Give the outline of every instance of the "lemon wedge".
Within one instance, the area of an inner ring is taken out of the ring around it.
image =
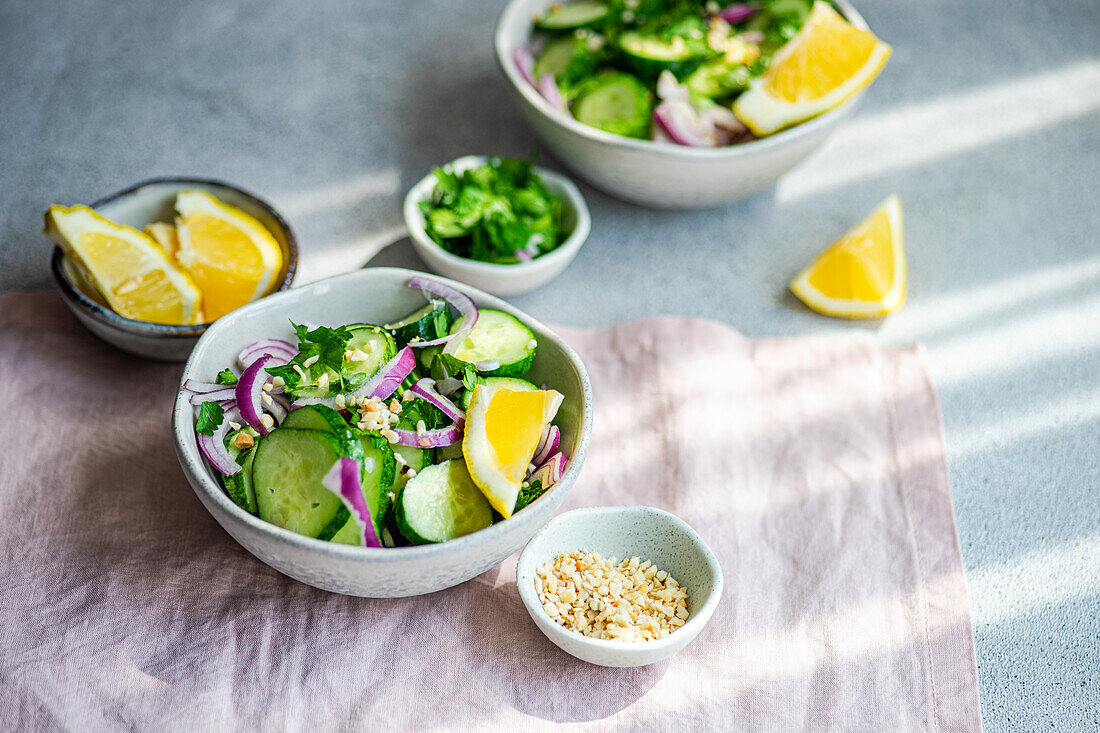
[[[272,286],[283,265],[282,251],[271,233],[257,220],[243,211],[222,202],[205,191],[187,190],[179,193],[176,199],[178,246],[175,259],[191,276],[203,292],[205,316],[211,321],[267,293]]]
[[[145,226],[144,233],[152,238],[170,259],[174,259],[179,246],[179,241],[175,226],[172,224],[161,222],[157,222]]]
[[[818,1],[814,5],[802,29],[776,53],[763,76],[753,80],[748,90],[736,99],[732,109],[757,137],[768,135],[836,108],[873,81],[882,69],[892,52],[892,48],[875,37],[871,32],[859,29],[847,22],[828,4]]]
[[[177,268],[149,236],[133,228],[115,224],[86,206],[79,205],[68,208],[54,205],[46,211],[44,232],[78,264],[114,311],[127,318],[163,324],[193,324],[202,322],[201,293],[191,278]]]
[[[790,284],[791,291],[813,310],[832,316],[848,318],[872,318],[885,316],[897,310],[905,303],[907,285],[907,268],[904,247],[902,206],[899,198],[892,194],[869,216],[850,230],[797,275]]]
[[[462,449],[468,472],[494,509],[507,519],[513,512],[524,476],[538,446],[543,430],[553,419],[563,399],[561,394],[553,390],[517,391],[480,384],[475,387],[467,410]]]

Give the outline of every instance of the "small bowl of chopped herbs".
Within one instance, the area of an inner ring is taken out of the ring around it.
[[[416,252],[433,271],[497,295],[511,295],[532,290],[552,280],[571,263],[590,232],[591,222],[588,208],[577,186],[565,177],[524,160],[491,156],[465,156],[434,170],[410,190],[405,199],[404,215]]]

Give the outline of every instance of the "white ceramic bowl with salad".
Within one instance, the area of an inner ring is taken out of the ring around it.
[[[519,250],[524,259],[505,263],[486,262],[450,253],[431,237],[426,229],[426,217],[421,207],[424,202],[431,202],[438,180],[434,172],[425,177],[408,192],[404,204],[404,216],[415,251],[432,270],[444,276],[458,280],[498,296],[518,294],[540,287],[560,275],[574,259],[590,233],[591,217],[583,197],[575,184],[564,176],[539,166],[531,166],[548,192],[561,201],[562,231],[560,241],[552,250],[540,253],[536,250],[533,255]],[[457,174],[486,165],[490,156],[463,156],[443,166],[444,170]]]
[[[494,39],[496,57],[515,102],[537,134],[565,164],[590,183],[617,198],[652,208],[687,209],[715,206],[745,197],[771,184],[814,152],[854,111],[863,92],[859,92],[835,109],[766,137],[717,147],[696,147],[614,134],[581,122],[549,101],[525,76],[516,57],[517,49],[528,49],[539,34],[533,19],[553,5],[549,0],[511,0],[500,17]],[[856,28],[867,30],[865,21],[846,0],[835,0],[836,9]],[[546,92],[554,99],[555,89]]]
[[[372,267],[265,298],[217,320],[200,339],[185,368],[173,415],[174,443],[183,471],[205,507],[240,544],[274,569],[315,587],[361,597],[396,597],[425,594],[455,585],[486,571],[520,548],[555,512],[576,479],[587,452],[592,422],[591,388],[583,365],[573,350],[546,327],[494,297],[459,283],[403,269]]]

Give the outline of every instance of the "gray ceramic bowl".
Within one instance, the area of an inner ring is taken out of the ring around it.
[[[283,251],[284,266],[276,279],[276,290],[285,290],[291,287],[298,261],[298,249],[295,235],[287,222],[271,205],[254,195],[229,183],[204,178],[154,178],[139,183],[94,202],[90,207],[112,221],[139,229],[151,223],[174,221],[174,199],[180,190],[201,189],[255,217],[271,232]],[[81,271],[59,247],[54,247],[50,266],[65,303],[83,325],[101,339],[128,353],[155,360],[176,362],[185,360],[201,335],[211,324],[185,325],[157,324],[126,318],[112,311],[94,286],[88,282]]]
[[[540,177],[548,190],[563,201],[565,210],[564,223],[570,234],[557,248],[529,262],[513,264],[493,264],[457,256],[445,250],[429,237],[425,229],[425,218],[418,205],[432,196],[436,183],[436,177],[431,173],[415,185],[407,194],[404,204],[404,216],[414,248],[422,259],[437,273],[472,285],[495,295],[510,295],[530,291],[545,284],[559,275],[574,259],[590,233],[591,225],[590,214],[582,195],[574,183],[560,174],[537,166],[533,169]],[[465,156],[445,165],[446,170],[461,172],[483,164],[488,160],[488,156]]]
[[[517,567],[517,587],[531,617],[543,633],[556,645],[571,655],[597,665],[615,667],[643,666],[663,660],[680,650],[695,638],[710,619],[722,595],[723,577],[717,558],[698,534],[681,519],[663,510],[644,506],[581,508],[558,516],[534,536],[521,554]],[[538,567],[562,554],[579,550],[596,552],[606,558],[628,559],[634,556],[649,561],[675,578],[688,594],[689,617],[685,624],[662,639],[635,643],[591,638],[565,628],[551,619],[539,601],[534,581]]]
[[[696,148],[619,136],[588,126],[556,110],[521,76],[512,58],[516,48],[531,42],[534,15],[550,6],[551,0],[511,0],[499,19],[494,41],[496,58],[516,103],[537,134],[566,165],[595,186],[613,196],[648,207],[674,209],[702,208],[729,202],[748,195],[772,183],[815,151],[855,109],[862,92],[836,109],[784,131],[756,141],[722,148]],[[836,0],[837,9],[855,26],[866,29],[865,20],[844,0]]]
[[[466,285],[439,278],[470,296],[477,305],[509,311],[533,330],[540,345],[529,377],[536,383],[545,382],[565,396],[556,421],[561,430],[561,446],[570,461],[562,480],[536,501],[512,517],[473,534],[435,545],[378,549],[335,544],[303,536],[261,520],[238,507],[226,495],[196,446],[193,410],[184,394],[177,398],[173,414],[173,440],[182,469],[202,503],[229,534],[262,561],[286,575],[325,590],[364,597],[400,597],[429,593],[459,584],[491,568],[520,548],[554,513],[571,488],[583,465],[591,435],[592,393],[586,370],[576,353],[550,329],[498,299]],[[232,363],[242,347],[261,338],[293,338],[289,322],[331,325],[363,321],[379,323],[393,322],[424,304],[423,294],[406,286],[407,278],[421,273],[396,268],[373,268],[352,272],[264,298],[229,314],[215,322],[199,340],[181,376],[210,382],[219,370]]]

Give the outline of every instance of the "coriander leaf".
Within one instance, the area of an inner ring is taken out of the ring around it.
[[[301,377],[291,364],[267,367],[264,369],[271,377],[281,377],[284,382],[284,389],[288,390],[292,390],[299,385]]]
[[[227,368],[218,373],[215,382],[217,384],[231,386],[237,384],[238,380],[237,375],[229,368]]]
[[[531,503],[546,491],[542,488],[541,481],[535,480],[530,486],[520,489],[515,506],[514,511],[518,511]]]
[[[217,428],[221,425],[224,418],[224,410],[217,402],[209,401],[201,404],[200,409],[195,428],[197,432],[208,436],[212,436]]]

